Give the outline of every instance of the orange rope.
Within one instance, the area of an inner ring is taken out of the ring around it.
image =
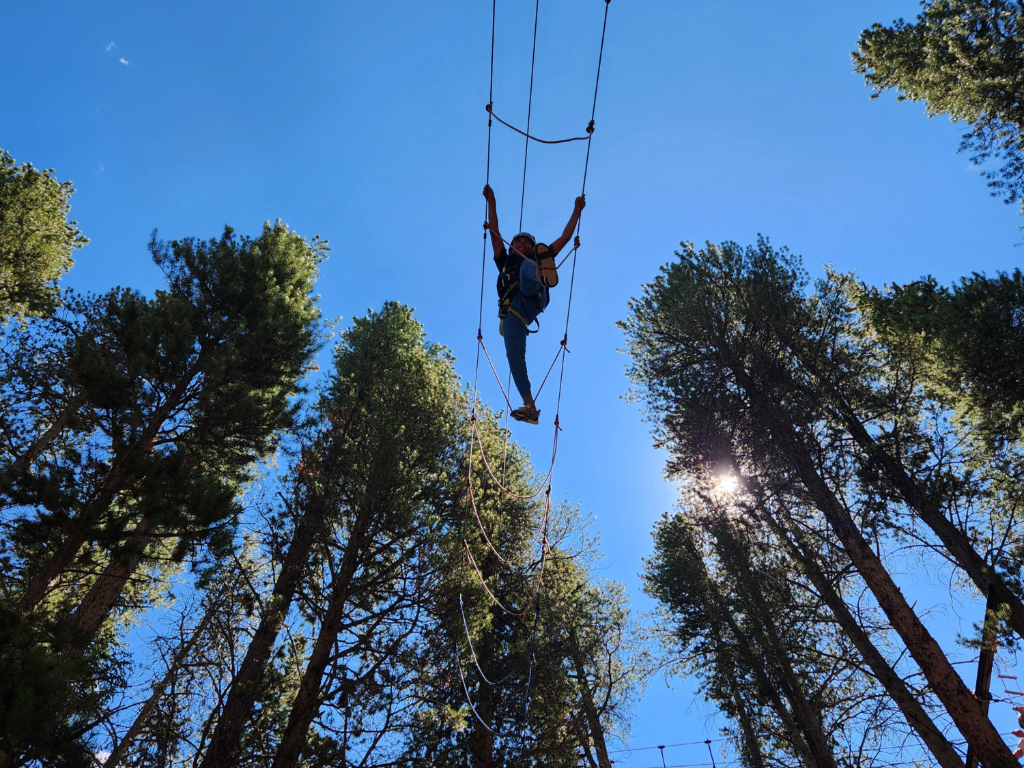
[[[541,557],[538,577],[531,594],[525,607],[520,611],[513,611],[501,602],[490,589],[471,552],[467,542],[463,540],[464,550],[468,560],[476,573],[481,584],[494,604],[508,615],[525,621],[525,615],[538,595],[544,572],[547,556],[547,539],[545,535],[542,545]]]
[[[566,345],[567,341],[567,337],[564,336],[562,341],[560,343],[560,347],[553,360],[543,380],[534,397],[534,402],[536,403],[555,365],[558,361],[561,354],[569,352]],[[557,424],[557,414],[556,416],[556,426]]]
[[[467,482],[468,494],[473,512],[482,535],[489,548],[502,563],[508,565],[517,565],[529,554],[547,526],[549,518],[550,504],[550,496],[545,509],[545,513],[542,525],[538,527],[537,532],[528,543],[523,551],[516,559],[507,559],[499,553],[489,537],[484,527],[476,505],[471,484]],[[550,495],[550,486],[548,491]]]
[[[502,384],[487,350],[486,346],[483,341],[482,333],[478,331],[478,341],[479,347],[483,349],[484,354],[501,391],[504,399],[510,410],[512,409],[508,396]]]
[[[528,495],[522,495],[514,493],[504,486],[496,477],[487,460],[482,441],[474,418],[471,420],[473,427],[474,434],[478,442],[484,465],[493,481],[501,491],[511,497],[521,500],[530,500],[537,497],[543,489],[545,485],[549,485],[549,481],[551,477],[557,454],[558,440],[558,429],[556,429],[551,464],[547,473],[544,479],[539,485],[536,491]]]

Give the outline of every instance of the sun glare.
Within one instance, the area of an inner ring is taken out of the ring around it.
[[[739,487],[739,479],[731,474],[720,479],[717,485],[717,489],[719,493],[730,494],[736,492]]]

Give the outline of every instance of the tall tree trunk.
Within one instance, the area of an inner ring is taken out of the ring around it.
[[[493,687],[481,681],[478,692],[475,708],[485,727],[474,718],[469,722],[473,723],[467,741],[471,755],[481,766],[492,768],[494,757],[494,736],[490,729],[494,726],[495,705]],[[494,625],[500,616],[499,610],[493,605],[489,608],[491,623],[483,642],[478,642],[476,648],[476,661],[482,671],[488,678],[492,677],[494,658]],[[498,569],[497,560],[489,550],[481,565],[481,573],[485,579],[494,576]]]
[[[8,470],[0,475],[0,493],[5,492],[11,487],[16,478],[28,471],[31,465],[57,438],[78,411],[84,401],[83,395],[79,392],[69,400],[52,424],[12,463]]]
[[[818,762],[816,753],[810,748],[804,735],[805,725],[798,721],[796,712],[787,706],[779,692],[779,687],[769,674],[764,664],[764,655],[755,651],[727,605],[718,587],[703,565],[705,559],[692,540],[688,535],[689,557],[696,563],[700,563],[702,579],[707,601],[711,605],[712,631],[716,637],[721,638],[726,627],[735,640],[736,649],[744,664],[754,676],[760,691],[784,725],[790,737],[790,743],[797,756],[810,768],[822,768]]]
[[[953,524],[907,471],[900,460],[878,445],[841,394],[829,387],[839,402],[837,409],[839,415],[860,448],[882,468],[888,478],[899,491],[905,502],[936,535],[957,564],[972,581],[983,595],[992,594],[999,602],[1010,607],[1009,622],[1018,636],[1024,637],[1024,600],[1006,583],[1001,574],[978,553],[967,535]]]
[[[360,563],[360,556],[368,540],[369,529],[374,515],[371,509],[362,513],[346,544],[340,567],[332,581],[329,603],[291,708],[289,719],[273,762],[273,768],[293,768],[297,763],[302,750],[307,744],[309,728],[319,709],[321,702],[320,692],[324,673],[330,660],[342,620],[346,613],[350,586]]]
[[[989,768],[1019,768],[1016,760],[934,639],[909,604],[847,510],[818,473],[809,451],[800,442],[787,415],[780,412],[768,394],[759,387],[740,364],[732,364],[732,372],[770,431],[777,447],[787,459],[817,507],[823,514],[866,584],[930,684],[963,736],[976,745],[980,759]]]
[[[213,619],[221,609],[217,597],[210,600],[202,619],[187,641],[182,644],[173,657],[164,676],[152,688],[152,694],[143,706],[129,729],[112,750],[109,757],[103,762],[104,768],[115,768],[124,757],[127,751],[155,712],[164,693],[206,631]]]
[[[720,542],[731,551],[733,560],[742,570],[743,583],[754,587],[753,592],[746,590],[751,612],[757,616],[757,623],[762,627],[767,641],[765,650],[770,650],[770,658],[779,673],[779,684],[788,701],[816,763],[823,768],[837,768],[833,749],[825,732],[818,710],[808,699],[804,687],[800,682],[793,668],[790,655],[781,637],[775,622],[769,612],[763,610],[762,593],[757,589],[746,548],[736,538],[731,523],[724,519],[719,521],[713,534]]]
[[[154,412],[139,436],[112,465],[95,498],[69,526],[71,532],[61,543],[56,552],[44,563],[30,580],[25,592],[18,604],[19,612],[23,615],[33,612],[59,577],[71,563],[87,539],[87,534],[95,523],[95,519],[109,508],[128,480],[127,462],[137,450],[149,450],[161,427],[173,411],[183,403],[189,384],[198,373],[203,356],[201,355],[167,398]]]
[[[23,595],[17,605],[20,615],[26,615],[34,611],[45,598],[47,594],[55,585],[58,579],[71,563],[76,556],[86,540],[85,532],[76,525],[74,530],[67,534],[54,554],[46,560],[30,580]]]
[[[249,718],[278,635],[288,614],[311,551],[316,534],[324,520],[324,500],[319,498],[308,505],[298,521],[271,596],[264,607],[259,624],[247,648],[243,661],[231,682],[227,697],[199,768],[229,768],[238,762],[244,728]]]
[[[593,696],[593,692],[588,682],[585,663],[576,632],[574,627],[570,627],[568,635],[568,648],[580,688],[583,709],[591,742],[597,755],[598,768],[611,768],[603,727]]]
[[[750,764],[750,768],[766,768],[764,757],[761,747],[761,740],[754,729],[750,709],[747,701],[740,692],[738,682],[730,669],[729,678],[731,683],[733,703],[737,711],[741,729],[742,747],[745,747],[745,755]],[[741,758],[744,752],[741,747]]]
[[[120,551],[113,554],[105,570],[97,579],[76,608],[72,615],[74,648],[79,651],[85,648],[102,626],[142,559],[146,549],[153,538],[156,524],[151,518],[144,517],[138,524],[130,539]]]
[[[874,644],[870,637],[853,615],[846,602],[836,590],[823,571],[813,554],[795,540],[794,535],[778,520],[766,511],[762,518],[773,530],[799,564],[840,627],[852,641],[873,674],[899,708],[908,722],[932,753],[942,768],[964,768],[964,764],[959,755],[930,717],[920,702]]]
[[[88,539],[87,534],[90,530],[96,517],[104,510],[108,509],[123,486],[126,479],[121,472],[112,471],[102,485],[93,501],[66,526],[67,533],[54,554],[45,561],[30,580],[25,592],[18,604],[20,615],[27,615],[36,609],[56,583],[59,578],[70,565]]]

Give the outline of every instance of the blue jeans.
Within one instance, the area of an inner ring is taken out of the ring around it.
[[[520,318],[510,312],[502,322],[501,328],[510,370],[516,386],[525,403],[532,402],[532,393],[525,359],[526,349],[527,328]]]

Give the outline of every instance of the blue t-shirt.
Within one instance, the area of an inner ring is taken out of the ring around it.
[[[536,276],[536,268],[534,264],[524,260],[520,268],[520,280],[519,293],[510,301],[510,308],[515,309],[526,321],[527,325],[532,324],[549,303],[549,291]]]
[[[550,300],[549,291],[537,277],[537,271],[534,264],[522,259],[519,271],[519,289],[511,300],[509,306],[513,310],[529,325],[533,323],[539,315],[547,306]],[[501,253],[494,259],[500,269],[510,256],[504,248]]]

